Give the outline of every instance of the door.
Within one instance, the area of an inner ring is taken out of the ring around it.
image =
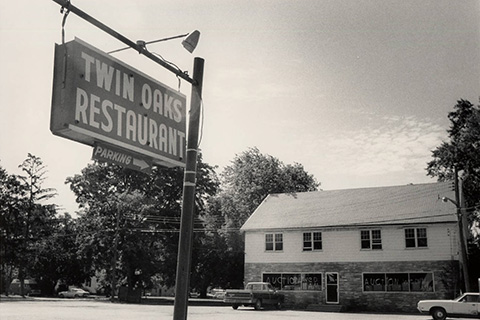
[[[265,304],[272,304],[274,303],[273,296],[274,291],[273,287],[269,284],[263,284],[263,287],[262,300],[264,303]]]
[[[480,314],[478,313],[480,306],[479,297],[480,296],[471,294],[473,295],[466,294],[462,299],[453,303],[453,313],[459,314],[462,315],[476,315]]]
[[[339,280],[338,273],[334,272],[327,272],[326,275],[326,303],[329,304],[338,304],[339,302]]]

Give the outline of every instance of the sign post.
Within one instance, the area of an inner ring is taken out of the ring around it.
[[[71,4],[69,0],[52,0],[64,8],[99,28],[188,82],[192,84],[190,115],[186,150],[182,149],[185,141],[185,130],[180,124],[186,124],[183,98],[174,95],[174,91],[163,88],[152,79],[147,77],[142,86],[137,87],[136,74],[134,70],[125,70],[123,63],[78,40],[65,44],[56,47],[52,106],[51,131],[57,135],[90,145],[100,142],[107,144],[102,148],[115,147],[125,149],[151,157],[154,163],[168,167],[177,166],[185,167],[179,246],[178,251],[174,313],[174,320],[186,320],[187,314],[192,249],[198,143],[203,81],[204,59],[196,57],[194,63],[193,78],[159,58],[141,45],[130,40]],[[73,59],[67,59],[69,53],[81,55]],[[99,88],[103,96],[98,96],[95,86]],[[74,105],[74,112],[64,106]],[[116,157],[107,151],[107,158]],[[103,153],[98,149],[93,151],[98,155]],[[157,118],[156,113],[161,115],[161,122]],[[127,109],[127,104],[135,109]],[[142,101],[134,100],[140,96]],[[82,46],[87,49],[77,49]],[[120,151],[110,150],[114,153]],[[111,93],[105,96],[105,92]]]
[[[193,235],[193,229],[195,198],[196,175],[198,144],[198,138],[201,106],[203,79],[204,59],[196,57],[194,61],[193,79],[196,81],[196,85],[192,85],[189,126],[188,133],[186,156],[186,165],[184,175],[183,197],[180,232],[177,263],[174,311],[173,320],[187,320],[188,299],[190,276]]]

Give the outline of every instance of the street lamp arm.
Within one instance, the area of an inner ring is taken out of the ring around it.
[[[75,14],[90,23],[137,51],[142,54],[154,61],[173,73],[177,76],[196,86],[198,82],[191,78],[185,73],[179,70],[157,57],[142,46],[136,43],[122,35],[91,16],[85,12],[71,4],[69,0],[52,0],[64,8]]]
[[[459,205],[456,201],[451,199],[447,197],[442,197],[441,200],[446,203],[448,201],[449,201],[455,205],[457,207],[459,207]]]
[[[141,45],[145,46],[145,45],[159,42],[166,41],[174,39],[181,38],[188,36],[188,32],[187,34],[185,34],[169,37],[151,41],[146,42],[142,41],[141,40],[137,41],[137,45]],[[132,48],[129,46],[127,47],[125,47],[111,51],[110,51],[106,53],[110,54],[126,50]]]

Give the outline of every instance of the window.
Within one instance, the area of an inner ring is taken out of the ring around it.
[[[463,298],[459,300],[459,302],[474,303],[480,302],[480,296],[475,294],[468,294],[463,297]]]
[[[267,282],[271,284],[276,289],[281,290],[304,291],[322,291],[322,273],[264,273],[262,279],[263,277],[263,282]]]
[[[275,251],[282,251],[283,249],[283,234],[275,234]]]
[[[418,248],[427,247],[428,245],[427,236],[427,232],[426,228],[407,228],[409,229],[405,229],[405,242],[406,248]]]
[[[382,250],[381,230],[361,230],[361,249]]]
[[[305,232],[307,233],[303,233],[303,251],[309,251],[322,250],[322,233],[320,232]]]
[[[279,233],[277,234],[265,234],[265,250],[268,251],[282,251],[283,249],[283,234]]]
[[[387,273],[386,276],[386,281],[387,291],[400,292],[408,292],[409,290],[409,284],[408,273]]]
[[[433,292],[433,274],[431,273],[411,273],[409,274],[410,280],[410,291],[413,292]]]
[[[367,273],[363,274],[363,291],[386,292],[434,292],[433,273],[429,272],[421,272],[419,273]]]
[[[363,282],[364,286],[363,287],[364,291],[379,291],[384,292],[385,290],[385,274],[383,273],[372,273],[370,274],[364,274],[363,277],[364,278]]]

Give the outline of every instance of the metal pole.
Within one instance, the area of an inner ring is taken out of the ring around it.
[[[186,155],[186,165],[184,174],[183,197],[179,243],[178,252],[175,291],[175,298],[173,320],[187,320],[188,299],[190,276],[193,235],[193,224],[194,218],[195,196],[197,157],[198,141],[201,105],[204,63],[204,59],[196,57],[194,62],[193,78],[197,85],[192,85],[189,125]]]
[[[119,234],[120,214],[121,214],[120,210],[120,206],[121,205],[117,204],[116,221],[115,229],[114,242],[113,250],[112,265],[111,292],[110,302],[114,302],[115,301],[115,297],[117,290],[116,291],[117,286],[116,277],[116,271],[118,256],[118,250]]]
[[[459,233],[459,238],[461,250],[461,265],[464,285],[466,292],[470,292],[470,281],[468,267],[468,263],[467,250],[465,242],[464,227],[464,216],[466,213],[464,209],[465,205],[463,193],[463,182],[458,175],[458,171],[455,167],[455,182],[456,186],[455,191],[457,207],[457,213]]]
[[[145,42],[145,46],[147,44],[151,44],[170,40],[185,37],[189,35],[187,34],[181,34],[183,35],[174,36],[151,41]],[[110,54],[122,51],[131,48],[129,45],[128,47],[117,49],[106,53]]]
[[[53,0],[53,1],[87,21],[99,28],[130,47],[154,61],[178,76],[192,84],[195,84],[195,81],[186,74],[167,63],[158,57],[151,53],[142,46],[132,41],[127,38],[86,13],[73,5],[69,1],[65,0]]]

